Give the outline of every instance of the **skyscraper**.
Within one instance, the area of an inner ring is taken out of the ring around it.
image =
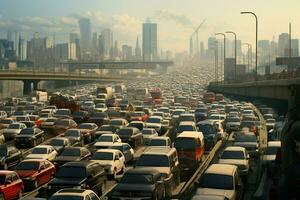
[[[80,36],[81,48],[82,52],[90,51],[91,49],[91,28],[90,19],[86,18],[82,18],[80,19],[79,20],[80,32]]]
[[[27,42],[23,39],[22,39],[20,35],[19,40],[18,55],[20,60],[26,60],[27,58]]]
[[[146,60],[150,60],[157,59],[158,56],[157,51],[157,24],[155,23],[151,23],[148,19],[148,22],[144,23],[143,26],[143,42],[142,46],[143,52],[143,59]]]
[[[92,39],[92,46],[93,54],[96,54],[98,47],[98,41],[97,43],[98,37],[98,33],[97,32],[93,32]]]
[[[101,33],[103,41],[104,58],[105,57],[109,57],[110,56],[110,52],[113,51],[114,46],[113,45],[113,32],[109,29],[104,29]]]
[[[291,42],[292,56],[295,57],[299,56],[299,40],[297,39],[292,39]]]
[[[282,33],[279,35],[278,44],[278,56],[286,56],[285,53],[287,48],[288,50],[289,46],[289,34],[287,33]]]
[[[141,58],[141,49],[139,44],[139,40],[137,36],[135,51],[135,58],[138,60],[142,59]]]

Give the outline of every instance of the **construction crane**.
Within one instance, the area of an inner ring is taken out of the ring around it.
[[[195,30],[192,34],[190,38],[190,50],[192,55],[193,51],[193,37],[196,33],[196,53],[199,53],[199,43],[198,34],[199,30],[203,25],[205,23],[206,19],[204,19],[201,23]]]

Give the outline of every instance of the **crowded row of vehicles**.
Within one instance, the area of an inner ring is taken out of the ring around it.
[[[230,101],[219,94],[214,94],[205,91],[202,79],[193,81],[186,74],[192,74],[198,69],[193,68],[183,72],[176,70],[166,74],[142,79],[131,80],[120,84],[109,86],[101,86],[94,84],[63,89],[50,95],[49,101],[29,101],[24,98],[15,98],[4,102],[0,109],[0,126],[3,133],[0,137],[1,170],[0,175],[1,185],[0,194],[2,199],[15,199],[28,194],[32,191],[37,191],[37,198],[48,198],[52,200],[67,199],[99,199],[104,194],[110,199],[168,199],[172,198],[174,191],[190,178],[219,140],[227,141],[231,132],[234,132],[231,142],[232,146],[226,147],[218,159],[218,163],[211,165],[199,182],[196,190],[193,199],[202,199],[209,194],[214,195],[223,193],[217,197],[232,199],[238,199],[238,194],[242,196],[243,184],[241,177],[246,177],[250,170],[249,159],[250,155],[255,157],[258,150],[258,124],[257,117],[247,102]],[[111,193],[106,194],[108,187],[112,187]]]

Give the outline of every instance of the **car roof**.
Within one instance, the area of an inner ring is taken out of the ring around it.
[[[103,152],[115,153],[119,153],[122,151],[115,149],[99,149],[94,153]]]
[[[195,122],[191,121],[182,121],[179,123],[179,127],[181,125],[195,125]]]
[[[54,148],[50,145],[37,145],[39,146],[35,146],[34,148]]]
[[[184,131],[178,135],[177,138],[197,138],[199,137],[202,141],[203,137],[203,133],[202,132],[192,131]]]
[[[55,193],[53,196],[60,196],[65,195],[63,196],[67,195],[68,197],[68,195],[73,196],[84,196],[88,194],[93,193],[91,190],[81,189],[76,189],[70,188],[68,189],[62,189]]]
[[[174,148],[168,147],[166,146],[160,147],[156,146],[158,147],[153,147],[149,146],[151,147],[147,147],[142,154],[154,154],[158,155],[165,154],[169,154],[174,151],[176,151],[176,149]]]
[[[235,165],[225,164],[213,164],[208,167],[208,169],[204,172],[207,173],[214,174],[218,174],[231,175],[229,176],[233,175],[234,171],[238,169],[237,168]]]
[[[236,146],[229,146],[225,148],[224,151],[245,151],[245,148],[244,147]]]
[[[98,163],[93,161],[89,161],[85,160],[87,161],[78,161],[68,162],[62,166],[66,166],[70,167],[68,166],[82,167],[86,167],[91,164]]]
[[[281,147],[281,141],[269,141],[267,146],[270,147]]]

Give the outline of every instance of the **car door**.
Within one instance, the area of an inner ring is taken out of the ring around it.
[[[48,171],[45,165],[45,162],[43,161],[41,162],[40,163],[39,171],[37,177],[37,178],[39,185],[41,185],[47,182],[48,182],[48,175],[47,171]]]
[[[12,178],[11,173],[7,174],[6,176],[4,189],[3,187],[3,193],[5,197],[5,199],[10,199],[14,197],[14,190]]]
[[[15,172],[11,174],[12,180],[12,185],[11,183],[12,189],[12,194],[14,198],[18,197],[18,195],[22,189],[23,183],[22,185],[22,180],[18,177],[16,173]]]

